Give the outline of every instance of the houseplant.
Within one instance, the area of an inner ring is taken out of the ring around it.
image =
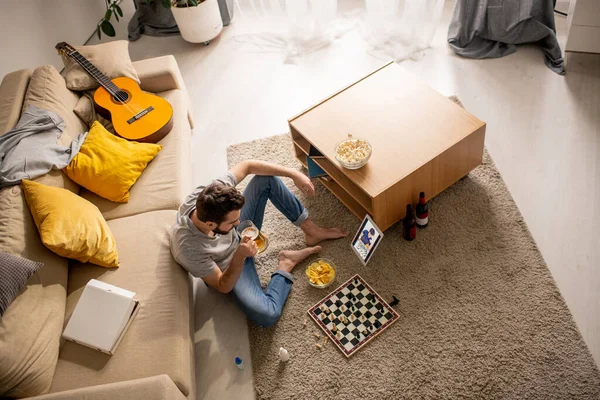
[[[114,27],[110,21],[113,15],[118,23],[119,22],[119,18],[123,16],[123,12],[119,4],[120,0],[105,0],[106,12],[103,18],[98,22],[96,31],[99,39],[101,39],[101,35],[103,31],[108,37],[114,37],[116,32]]]
[[[170,8],[184,40],[193,43],[203,43],[207,44],[219,34],[223,27],[223,23],[217,0],[160,0],[164,7]]]

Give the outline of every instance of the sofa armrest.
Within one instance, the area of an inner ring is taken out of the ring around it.
[[[164,56],[133,62],[133,65],[137,72],[141,83],[141,89],[149,92],[156,93],[171,90],[178,89],[184,92],[187,100],[188,114],[188,118],[191,128],[193,129],[192,109],[189,95],[176,60],[173,55]]]
[[[124,400],[188,400],[167,375],[158,375],[152,377],[81,388],[33,397],[30,399],[41,400]]]

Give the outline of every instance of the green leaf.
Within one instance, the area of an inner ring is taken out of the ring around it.
[[[101,40],[101,30],[99,25],[97,28],[97,31],[98,39]]]
[[[114,28],[112,24],[109,22],[105,20],[101,22],[101,28],[104,33],[108,36],[110,37],[114,37],[116,33]]]
[[[171,6],[171,0],[161,0],[161,2],[162,6],[166,8],[170,8]]]
[[[107,10],[104,17],[104,21],[108,22],[110,19],[112,15],[112,11],[109,9],[107,9]]]
[[[117,14],[121,17],[123,17],[123,12],[119,5],[117,4],[115,4],[115,9]]]
[[[198,6],[198,1],[196,0],[188,0],[189,5],[194,6]]]

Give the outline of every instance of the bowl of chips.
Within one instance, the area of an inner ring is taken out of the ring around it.
[[[319,258],[308,265],[305,272],[308,279],[310,285],[316,288],[320,288],[321,289],[326,288],[331,285],[334,281],[336,276],[336,272],[334,264],[329,260],[323,258]]]
[[[358,169],[366,165],[372,153],[372,148],[369,142],[362,139],[354,138],[352,134],[348,133],[348,138],[338,143],[335,148],[335,158],[345,169]]]

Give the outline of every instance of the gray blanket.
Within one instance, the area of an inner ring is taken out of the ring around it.
[[[448,41],[453,50],[458,54],[469,58],[495,58],[507,55],[516,51],[516,44],[531,43],[538,43],[545,55],[545,64],[556,73],[564,74],[564,62],[559,44],[556,37],[553,4],[553,0],[458,0],[448,32]]]
[[[62,146],[57,143],[65,127],[63,119],[53,112],[41,109],[35,106],[30,105],[23,113],[16,127],[0,137],[0,188],[18,184],[24,179],[32,179],[47,173],[52,169],[61,169],[67,166],[79,151],[87,135],[87,132],[81,134],[73,141],[69,147]]]
[[[128,25],[128,40],[133,41],[138,40],[142,34],[153,36],[168,36],[177,35],[180,33],[174,18],[170,9],[166,8],[161,5],[161,1],[157,0],[152,0],[148,2],[145,0],[134,0],[136,10]]]

